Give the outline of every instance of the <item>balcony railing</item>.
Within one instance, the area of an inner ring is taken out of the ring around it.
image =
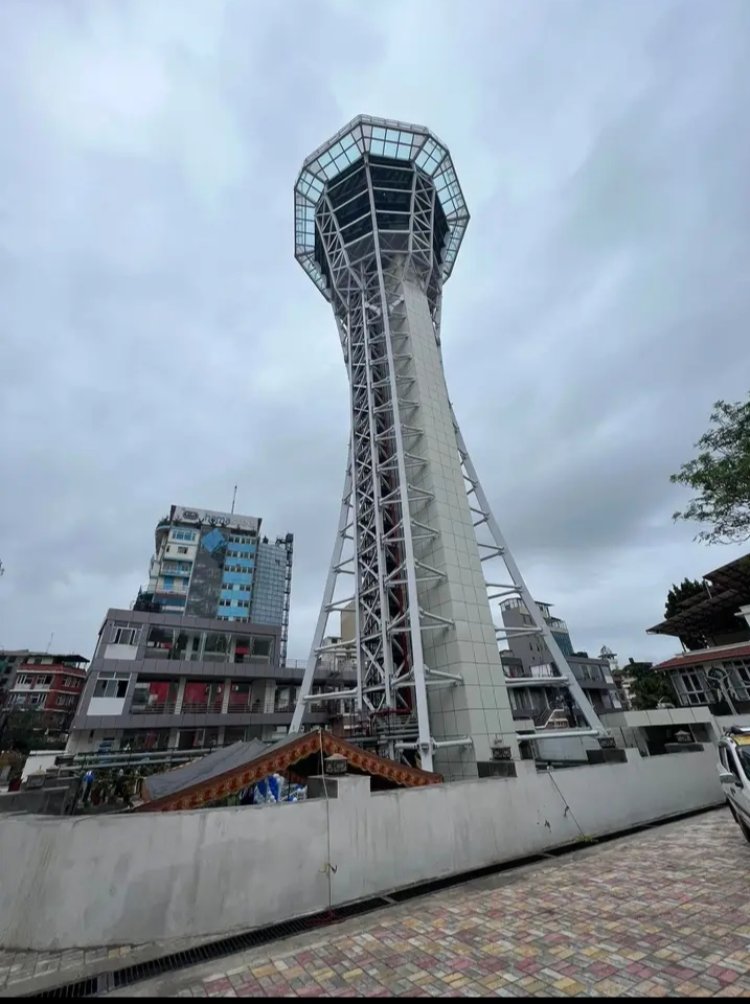
[[[509,679],[513,680],[532,679],[560,679],[560,676],[551,664],[544,664],[526,669],[511,668],[509,672],[506,669],[505,676]]]
[[[259,655],[231,656],[227,653],[223,653],[207,651],[200,652],[184,649],[165,648],[150,646],[145,649],[144,659],[156,659],[174,661],[216,663],[231,665],[251,665],[256,667],[267,666],[275,668],[276,664],[266,656]]]
[[[176,701],[170,701],[155,703],[147,705],[135,705],[131,707],[130,714],[136,715],[203,714],[237,714],[264,713],[263,701],[257,699],[250,702],[230,702],[226,712],[222,712],[223,702],[219,700],[211,702],[183,702],[179,709]],[[278,711],[294,710],[294,705],[286,705],[273,710]]]

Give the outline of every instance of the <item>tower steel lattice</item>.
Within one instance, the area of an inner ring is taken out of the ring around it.
[[[412,759],[449,777],[476,776],[478,762],[491,760],[493,745],[500,744],[517,753],[519,739],[512,714],[500,654],[502,639],[519,632],[542,636],[581,719],[576,735],[597,734],[602,727],[524,582],[493,515],[457,423],[447,391],[440,347],[442,286],[451,273],[469,216],[448,150],[427,128],[360,115],[306,159],[295,186],[297,259],[333,307],[350,386],[351,430],[339,522],[322,605],[291,729],[300,731],[310,702],[332,701],[355,708],[361,740],[375,743],[384,755]],[[354,651],[356,685],[316,693],[316,672]],[[493,618],[492,603],[514,598],[521,600],[532,622],[523,628],[505,628],[499,615]],[[329,618],[353,609],[353,638],[341,638],[328,630]]]

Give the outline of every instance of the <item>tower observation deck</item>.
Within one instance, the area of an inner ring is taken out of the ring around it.
[[[296,258],[333,308],[349,380],[351,428],[342,505],[323,601],[291,730],[301,730],[309,702],[330,701],[353,709],[358,741],[374,744],[382,754],[440,771],[448,778],[477,776],[479,763],[491,761],[493,747],[505,746],[505,755],[518,755],[518,743],[535,735],[517,734],[500,655],[501,642],[514,632],[542,635],[584,726],[574,734],[597,734],[602,728],[525,584],[501,534],[468,453],[448,395],[440,346],[442,288],[451,273],[470,217],[446,146],[424,127],[360,115],[305,160],[296,184]],[[340,659],[355,662],[356,685],[317,693],[316,672]],[[517,597],[528,611],[529,626],[505,628],[492,603]],[[342,638],[328,629],[330,618],[353,609],[354,637]]]

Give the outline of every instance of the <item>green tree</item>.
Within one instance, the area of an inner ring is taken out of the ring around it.
[[[656,708],[660,700],[665,700],[677,705],[678,701],[666,674],[658,671],[653,671],[653,663],[647,662],[636,662],[630,657],[628,664],[624,669],[625,674],[631,677],[633,681],[631,689],[633,697],[633,705],[636,710],[651,710]]]
[[[1,722],[2,728],[0,735],[0,748],[13,748],[24,752],[48,748],[58,748],[61,740],[48,737],[47,730],[54,727],[55,723],[51,716],[35,710],[19,710],[5,711]]]
[[[706,593],[704,584],[698,580],[692,580],[685,578],[681,584],[672,586],[668,593],[665,608],[665,618],[669,618],[676,614],[686,599],[697,595]]]
[[[750,539],[750,394],[746,402],[729,403],[722,401],[716,402],[711,413],[709,430],[695,444],[698,455],[683,465],[678,473],[671,476],[670,481],[687,487],[697,493],[684,510],[674,513],[674,520],[692,520],[709,525],[698,533],[696,539],[709,543],[738,543]]]

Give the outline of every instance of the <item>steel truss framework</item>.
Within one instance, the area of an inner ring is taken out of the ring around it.
[[[306,161],[297,184],[297,257],[333,306],[348,373],[352,422],[339,522],[322,604],[291,730],[300,731],[308,702],[326,700],[355,708],[362,739],[368,737],[392,758],[417,748],[423,768],[431,770],[433,751],[443,746],[470,744],[471,736],[440,743],[430,730],[428,689],[435,686],[460,686],[461,677],[432,669],[424,662],[424,632],[450,630],[452,623],[429,608],[431,588],[446,575],[424,559],[438,532],[425,517],[432,495],[417,483],[427,462],[419,447],[426,433],[420,422],[420,405],[413,395],[414,378],[404,299],[404,280],[416,281],[427,296],[438,346],[442,283],[450,273],[469,216],[446,148],[424,128],[360,116]],[[483,568],[501,568],[486,577],[489,602],[519,598],[534,621],[529,628],[506,628],[495,618],[499,642],[514,633],[541,634],[590,731],[602,728],[525,584],[495,520],[453,414],[457,453],[467,490]],[[329,618],[354,605],[356,686],[314,694],[316,668],[327,661],[348,658],[352,641],[327,640]]]

